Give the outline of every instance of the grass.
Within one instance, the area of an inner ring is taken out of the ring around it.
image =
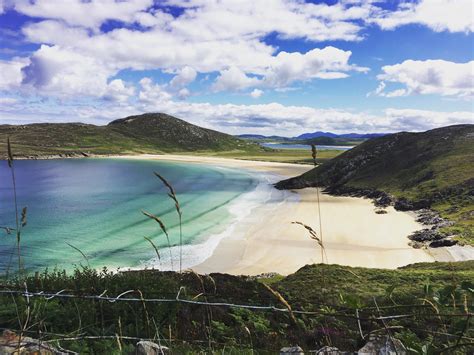
[[[186,154],[208,156],[212,156],[224,158],[228,158],[259,161],[288,163],[305,164],[313,164],[310,149],[308,146],[308,150],[300,149],[265,149],[253,151],[237,151],[239,150],[216,152],[211,152],[183,153]],[[320,163],[327,161],[343,153],[341,150],[319,150],[318,155],[317,162]]]
[[[304,267],[294,274],[285,277],[277,276],[265,279],[257,279],[218,274],[197,277],[194,273],[143,271],[112,273],[105,270],[99,272],[85,268],[70,275],[57,271],[51,271],[28,277],[25,281],[29,292],[66,290],[75,295],[100,295],[107,289],[107,295],[115,296],[127,290],[139,290],[143,298],[174,298],[182,287],[180,298],[239,304],[270,305],[282,308],[290,308],[294,314],[257,311],[238,308],[211,307],[171,303],[162,304],[95,301],[80,299],[30,298],[31,318],[29,331],[41,331],[45,339],[58,338],[47,333],[77,336],[118,334],[141,338],[156,338],[159,333],[161,343],[172,347],[175,352],[193,354],[203,351],[216,354],[225,349],[260,354],[274,353],[283,346],[298,344],[306,350],[316,349],[329,344],[349,351],[359,349],[365,342],[360,336],[354,310],[359,309],[362,330],[365,334],[382,328],[381,323],[373,319],[379,315],[374,304],[374,297],[383,315],[412,314],[412,317],[386,321],[396,329],[394,335],[412,348],[425,346],[435,351],[454,344],[464,328],[466,311],[473,312],[474,266],[473,262],[418,264],[396,270],[353,268],[336,265],[314,265]],[[117,341],[79,340],[59,343],[65,348],[86,353],[118,353]],[[0,300],[0,327],[13,329],[17,327],[17,311],[13,305],[13,298],[2,296]],[[24,297],[14,297],[19,312],[22,316],[26,305]],[[16,287],[9,280],[2,280],[3,289]],[[296,310],[315,311],[315,315],[297,315]],[[463,336],[474,338],[474,328],[468,328]],[[128,349],[134,342],[122,340],[123,347]],[[456,353],[463,354],[467,348],[459,348]],[[453,336],[440,335],[436,333],[455,334]],[[449,316],[455,314],[465,314],[461,317]],[[139,297],[136,293],[125,297]]]

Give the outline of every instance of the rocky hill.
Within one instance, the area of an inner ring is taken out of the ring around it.
[[[308,172],[300,176],[279,182],[276,187],[282,189],[288,189],[321,186],[333,193],[364,195],[378,199],[380,203],[394,203],[396,208],[403,210],[415,210],[423,208],[431,208],[437,211],[444,217],[456,222],[455,226],[448,227],[444,226],[444,231],[449,234],[457,234],[470,243],[474,240],[474,125],[456,125],[418,133],[401,132],[369,140]]]
[[[175,117],[160,113],[149,113],[116,120],[105,126],[101,126],[79,123],[49,123],[18,125],[0,125],[0,145],[5,146],[7,137],[10,137],[14,153],[18,157],[73,156],[96,154],[117,154],[210,151],[227,151],[231,150],[246,151],[254,151],[260,149],[256,144],[236,138],[232,136],[193,125]],[[2,149],[0,155],[5,159],[6,149]]]

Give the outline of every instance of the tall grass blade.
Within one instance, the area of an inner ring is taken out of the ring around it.
[[[11,146],[10,139],[8,136],[7,141],[7,157],[8,165],[11,169],[13,166],[13,156]]]
[[[312,155],[313,163],[316,167],[317,163],[316,160],[317,154],[317,150],[316,145],[312,144],[311,145]]]
[[[146,211],[142,210],[142,213],[149,218],[157,222],[165,235],[167,239],[168,247],[170,255],[170,259],[171,267],[172,271],[174,269],[173,262],[173,260],[171,250],[171,246],[168,232],[165,225],[160,218]]]
[[[178,215],[179,221],[179,226],[180,240],[179,244],[180,246],[180,250],[179,271],[181,274],[182,270],[182,212],[180,206],[180,204],[177,198],[176,193],[173,187],[162,175],[157,172],[153,172],[169,190],[168,197],[173,201],[175,205],[175,209]]]
[[[161,264],[161,257],[159,251],[159,250],[155,244],[151,239],[151,238],[145,236],[144,239],[148,241],[152,246],[154,249],[159,261],[160,261]]]
[[[296,325],[297,323],[297,322],[292,310],[291,306],[281,294],[277,291],[272,288],[268,285],[264,283],[263,284],[267,290],[269,290],[280,302],[287,308],[291,318]]]
[[[65,242],[66,244],[72,248],[80,253],[86,261],[89,268],[90,268],[90,265],[88,257],[77,247],[67,242]]]
[[[15,215],[16,229],[17,249],[18,259],[18,274],[21,275],[21,251],[20,247],[21,237],[21,232],[20,219],[18,209],[16,182],[14,164],[14,160],[11,145],[10,139],[8,136],[7,141],[7,157],[8,155],[7,161],[11,172],[13,188],[14,202]],[[26,209],[25,211],[25,219],[26,221]]]

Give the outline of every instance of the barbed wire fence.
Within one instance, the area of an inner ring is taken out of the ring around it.
[[[29,291],[25,283],[25,289],[0,289],[0,297],[22,297],[25,301],[29,310],[31,299],[42,299],[46,301],[61,300],[76,300],[106,302],[111,304],[118,303],[137,303],[142,304],[146,312],[146,304],[180,304],[189,306],[229,308],[234,309],[243,309],[254,312],[273,312],[283,314],[311,317],[327,317],[353,320],[358,325],[356,330],[362,340],[367,340],[371,334],[386,334],[390,339],[394,338],[390,332],[407,328],[413,331],[424,332],[431,335],[448,337],[455,340],[455,344],[448,347],[444,351],[452,351],[458,348],[474,346],[474,337],[465,335],[469,328],[469,322],[474,313],[467,311],[463,313],[441,313],[432,309],[432,305],[413,304],[409,305],[379,306],[375,301],[376,307],[364,307],[353,309],[348,308],[341,311],[332,311],[293,309],[288,303],[284,308],[269,304],[246,304],[223,302],[198,301],[194,299],[187,299],[181,297],[185,287],[181,286],[175,297],[165,298],[145,298],[141,291],[133,289],[126,290],[115,296],[108,296],[106,290],[99,294],[76,294],[67,289],[62,289],[56,292],[46,291],[39,291],[33,292]],[[178,342],[183,343],[200,344],[210,346],[226,345],[227,344],[210,339],[201,340],[195,339],[178,339],[171,336],[167,337],[156,331],[153,337],[140,337],[123,334],[112,334],[90,335],[86,333],[81,333],[74,335],[30,330],[25,324],[18,329],[7,328],[22,335],[32,334],[40,337],[44,343],[55,343],[72,341],[91,340],[97,341],[106,340],[115,340],[119,343],[123,341],[137,341],[146,340],[171,345]],[[455,334],[433,330],[426,328],[422,329],[417,327],[404,325],[389,325],[388,322],[395,320],[406,320],[418,316],[422,316],[427,318],[436,319],[446,318],[450,319],[457,318],[465,321],[465,327],[461,333]],[[419,309],[434,310],[429,314],[423,313],[405,312],[387,315],[382,315],[383,311],[404,309],[409,307],[411,309],[421,308]],[[376,323],[380,327],[374,327],[370,330],[363,330],[362,322]],[[137,293],[141,297],[136,297]]]

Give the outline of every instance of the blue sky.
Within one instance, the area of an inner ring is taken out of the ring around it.
[[[0,0],[0,123],[60,122],[75,121],[104,124],[113,119],[145,112],[165,112],[200,125],[234,134],[245,133],[296,135],[309,131],[359,132],[418,131],[451,124],[474,123],[474,3],[470,0],[379,1],[371,0],[316,1],[290,0],[232,0],[223,2],[210,0],[135,0],[126,2],[111,0]]]

